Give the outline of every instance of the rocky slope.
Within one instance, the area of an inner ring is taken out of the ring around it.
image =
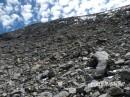
[[[87,16],[82,16],[56,20],[51,22],[35,24],[13,32],[0,35],[0,97],[130,97],[130,35],[130,6],[127,6],[111,11],[99,13]]]

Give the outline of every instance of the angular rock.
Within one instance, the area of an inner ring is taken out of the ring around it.
[[[126,62],[122,59],[118,59],[120,60],[115,61],[115,65],[124,65],[124,62]]]
[[[63,85],[63,81],[60,81],[56,83],[59,85],[57,86],[62,87]]]
[[[100,95],[99,91],[97,91],[93,93],[92,96],[93,97],[98,97]]]
[[[37,95],[39,96],[36,97],[53,97],[52,93],[48,92],[44,92]]]
[[[130,66],[130,60],[128,60],[124,62],[124,64]]]
[[[84,87],[85,89],[86,84],[84,82],[83,84],[79,84],[77,88],[76,89],[76,93],[79,94],[85,94]]]
[[[76,93],[76,88],[70,87],[71,88],[66,88],[66,90],[68,90],[70,94],[72,94]]]
[[[49,78],[49,79],[55,76],[55,72],[54,71],[50,69],[51,70],[46,70],[41,74],[40,75],[40,79]]]
[[[84,89],[85,93],[87,93],[91,92],[92,89],[86,86]]]
[[[63,64],[59,66],[62,70],[66,70],[70,69],[73,65],[74,64],[69,64],[65,63],[67,64]]]
[[[69,93],[66,91],[61,91],[61,92],[55,95],[54,97],[69,97]]]

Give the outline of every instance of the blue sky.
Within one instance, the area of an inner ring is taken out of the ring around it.
[[[38,22],[46,22],[51,20],[55,20],[55,19],[68,17],[75,16],[87,15],[90,14],[100,12],[107,10],[116,8],[130,4],[130,0],[0,0],[0,33],[2,33],[12,31],[27,25]]]

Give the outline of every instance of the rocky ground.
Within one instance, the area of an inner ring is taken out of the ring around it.
[[[35,24],[13,32],[0,35],[0,97],[130,97],[130,34],[130,6],[127,6],[111,11],[85,16],[74,17],[63,19],[56,20],[51,22]]]

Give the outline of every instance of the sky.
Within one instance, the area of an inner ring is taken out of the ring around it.
[[[74,16],[79,16],[91,14],[101,12],[107,10],[113,9],[130,4],[130,0],[0,0],[0,33],[8,32],[13,31],[15,30],[31,24],[39,22],[45,22],[54,20],[60,18],[64,18]]]

